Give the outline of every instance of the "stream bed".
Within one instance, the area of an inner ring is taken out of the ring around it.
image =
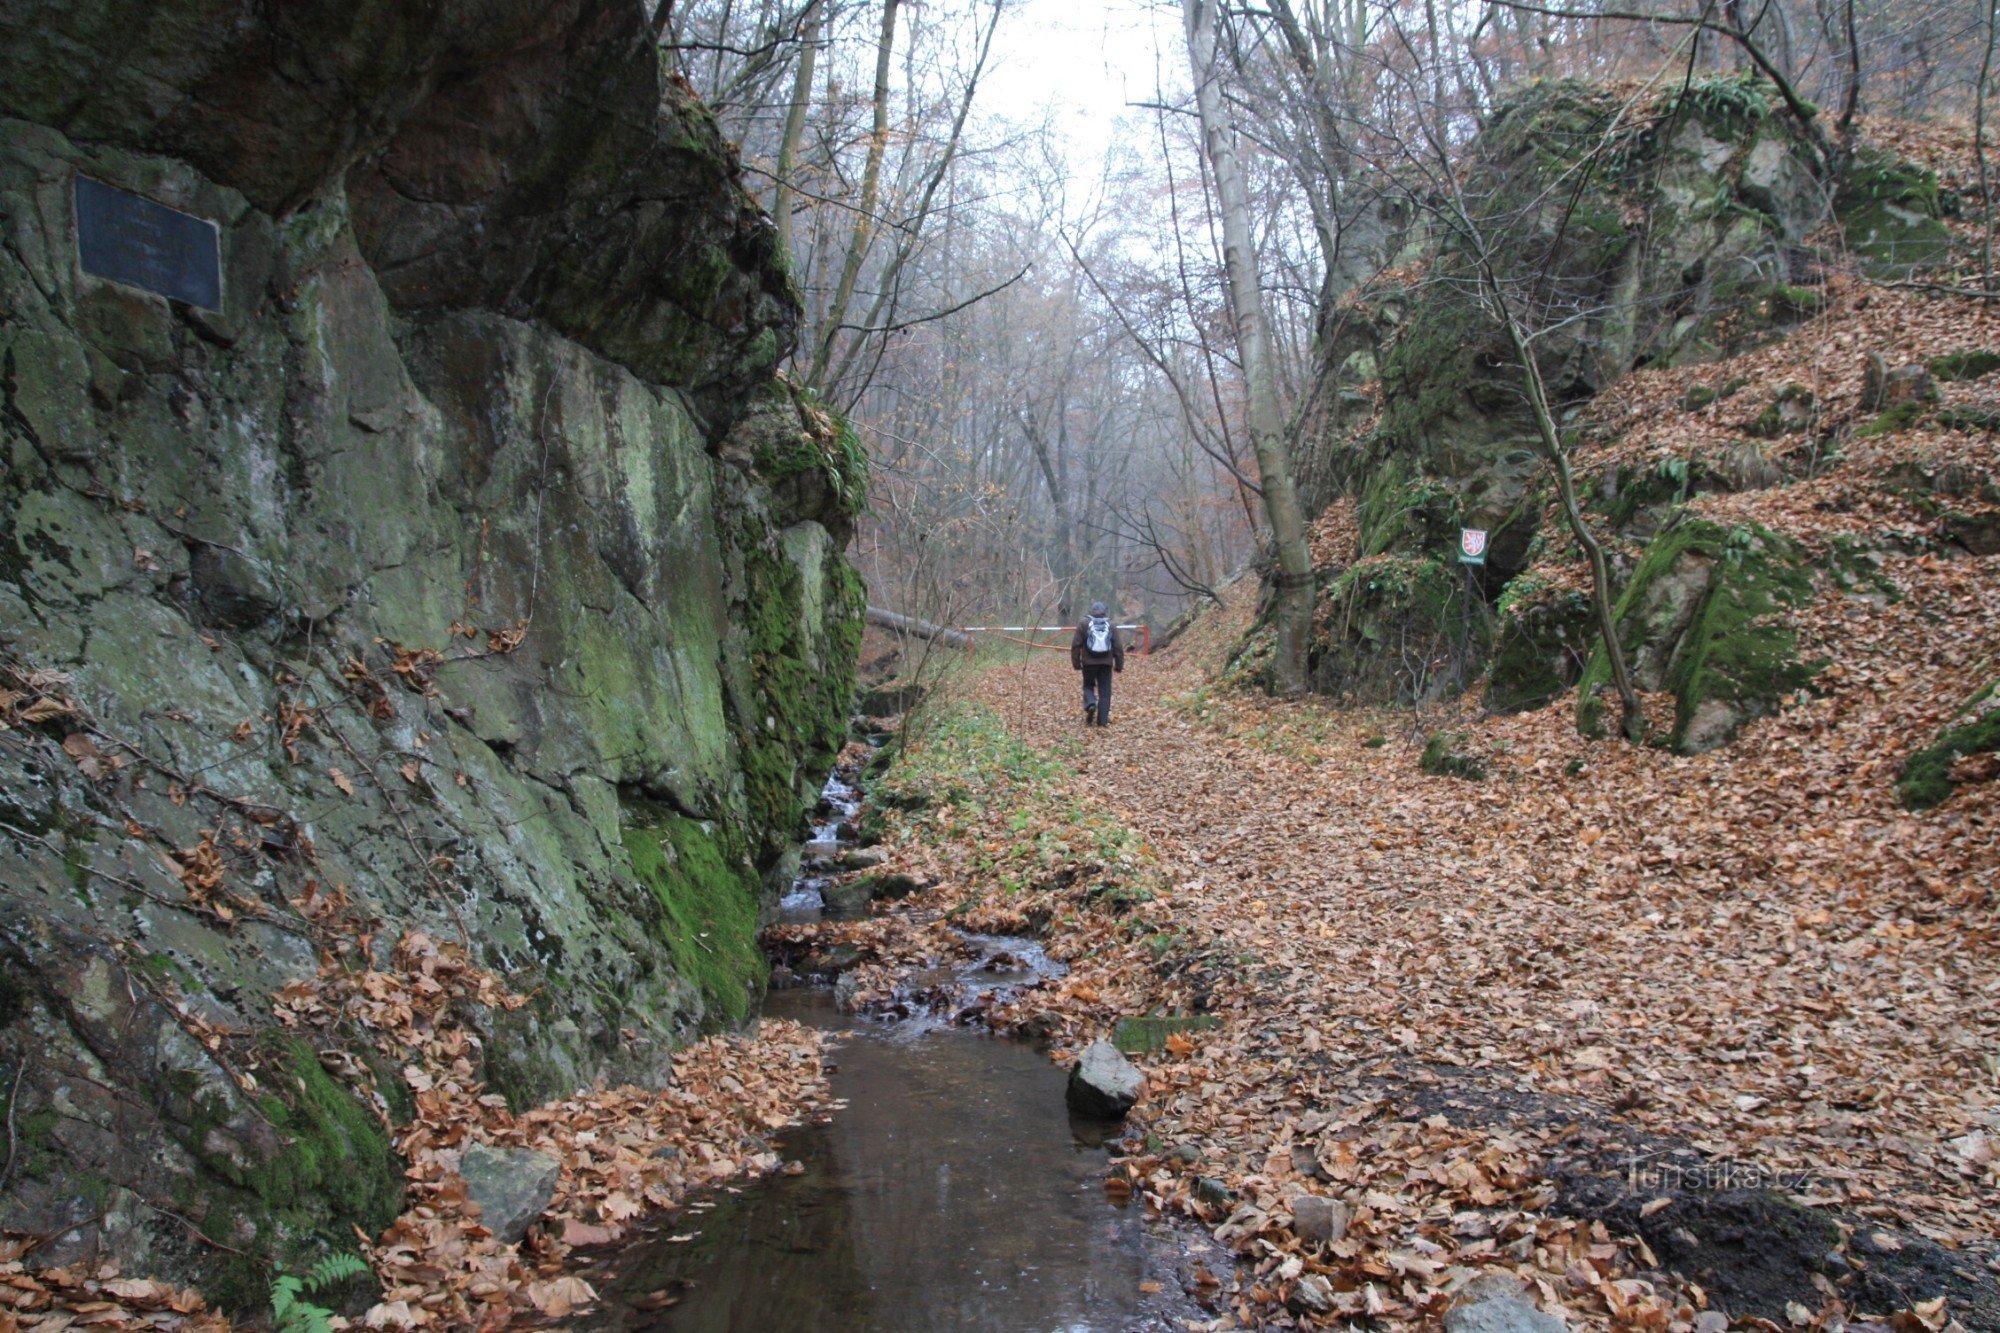
[[[770,991],[762,1012],[847,1034],[830,1053],[832,1094],[844,1104],[828,1119],[781,1133],[776,1148],[793,1166],[783,1173],[691,1201],[684,1211],[597,1258],[584,1274],[603,1298],[594,1311],[570,1326],[594,1329],[837,1333],[842,1330],[1176,1330],[1205,1313],[1182,1294],[1184,1279],[1197,1263],[1227,1264],[1206,1236],[1173,1231],[1134,1204],[1113,1203],[1103,1187],[1118,1126],[1073,1118],[1064,1102],[1065,1074],[1031,1043],[943,1020],[918,1004],[889,1019],[842,1013],[829,986]],[[1038,984],[1062,973],[1032,939],[967,935],[976,962],[910,979],[915,988],[969,997]],[[838,774],[828,783],[812,845],[830,847],[855,815],[859,794]],[[782,907],[782,920],[819,918],[828,877],[809,863]]]
[[[1060,1330],[1179,1329],[1181,1317],[1201,1313],[1181,1296],[1179,1269],[1188,1259],[1187,1242],[1133,1206],[1114,1205],[1102,1188],[1108,1160],[1101,1125],[1073,1123],[1062,1101],[1064,1074],[1028,1044],[918,1018],[890,1024],[860,1022],[836,1011],[824,987],[772,993],[766,1013],[855,1033],[835,1051],[834,1092],[849,1103],[828,1121],[784,1133],[778,1150],[804,1167],[803,1174],[773,1176],[697,1203],[666,1226],[621,1248],[588,1276],[605,1299],[584,1327],[637,1330]]]

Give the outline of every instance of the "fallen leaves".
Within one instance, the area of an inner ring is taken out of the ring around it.
[[[1335,1319],[1434,1321],[1443,1285],[1498,1265],[1586,1324],[1664,1328],[1691,1320],[1707,1297],[1656,1276],[1659,1262],[1639,1239],[1550,1212],[1564,1126],[1384,1113],[1383,1080],[1453,1074],[1541,1098],[1575,1098],[1637,1130],[1684,1138],[1710,1157],[1809,1179],[1817,1201],[1957,1245],[1991,1235],[2000,1018],[1992,1002],[2000,795],[1979,771],[1937,815],[1910,816],[1892,792],[1902,755],[1923,742],[2000,660],[2000,635],[1990,611],[1996,560],[1885,552],[1877,567],[1896,599],[1826,592],[1797,618],[1804,652],[1833,659],[1823,695],[1798,697],[1724,751],[1692,759],[1577,737],[1565,701],[1538,714],[1481,719],[1468,704],[1442,724],[1465,729],[1494,771],[1483,785],[1420,776],[1409,716],[1224,694],[1207,673],[1249,617],[1248,596],[1123,677],[1124,720],[1079,740],[1068,720],[1069,673],[1039,660],[987,670],[969,688],[1031,750],[1074,766],[1020,783],[970,764],[950,802],[891,814],[896,865],[938,881],[910,910],[1037,928],[1070,976],[991,1015],[1050,1035],[1059,1057],[1128,1014],[1207,1012],[1223,1025],[1145,1061],[1149,1089],[1132,1128],[1162,1146],[1107,1179],[1106,1192],[1205,1221],[1244,1264],[1211,1295],[1241,1323],[1269,1321],[1307,1278],[1330,1280]],[[1871,478],[1897,465],[1890,454],[1774,491],[1704,497],[1822,548],[1843,532],[1905,519]],[[1152,850],[1151,900],[1113,908],[1062,879],[1081,868],[1068,827],[1104,818]],[[1301,1249],[1285,1201],[1308,1183],[1354,1207],[1352,1228],[1324,1250]],[[1347,539],[1338,513],[1318,536],[1331,554]],[[1838,1317],[1838,1303],[1802,1307],[1808,1328]],[[1898,1327],[1935,1329],[1911,1309]]]
[[[588,1284],[562,1269],[570,1247],[615,1243],[636,1219],[741,1175],[775,1171],[781,1159],[764,1145],[769,1133],[817,1110],[825,1102],[820,1033],[792,1023],[766,1022],[754,1037],[710,1037],[674,1055],[674,1080],[668,1088],[594,1088],[516,1115],[478,1081],[482,1041],[468,1017],[475,1012],[518,1009],[528,1001],[475,964],[460,945],[409,931],[393,947],[387,968],[366,965],[367,948],[329,951],[315,980],[289,983],[273,1004],[282,1025],[329,1030],[356,1024],[399,1069],[417,1110],[395,1143],[406,1164],[410,1204],[370,1250],[384,1295],[364,1321],[373,1328],[494,1328],[527,1311],[562,1319],[596,1299]],[[538,1150],[558,1161],[561,1175],[545,1220],[519,1245],[502,1245],[480,1222],[457,1171],[460,1154],[472,1143]],[[331,937],[358,941],[369,927],[344,892],[315,890],[297,906]],[[386,1113],[379,1090],[358,1089]]]

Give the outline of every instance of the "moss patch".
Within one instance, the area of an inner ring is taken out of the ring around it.
[[[1972,350],[1953,353],[1933,358],[1926,365],[1935,380],[1949,382],[1976,379],[2000,369],[2000,352],[1988,350]]]
[[[1156,1054],[1165,1050],[1168,1038],[1173,1035],[1204,1031],[1216,1027],[1219,1021],[1212,1015],[1148,1015],[1119,1018],[1114,1028],[1112,1039],[1114,1045],[1125,1054]]]
[[[267,1038],[264,1085],[271,1090],[259,1100],[258,1109],[285,1144],[279,1152],[247,1167],[234,1157],[208,1149],[208,1130],[226,1116],[227,1108],[213,1099],[198,1099],[188,1146],[210,1171],[245,1192],[220,1191],[210,1194],[201,1213],[201,1232],[221,1244],[241,1249],[245,1230],[254,1235],[261,1253],[234,1254],[217,1248],[202,1270],[201,1287],[222,1308],[245,1309],[260,1305],[267,1294],[273,1260],[297,1271],[330,1253],[352,1251],[354,1226],[374,1235],[401,1211],[402,1168],[378,1120],[357,1098],[328,1074],[311,1048],[297,1039],[273,1034]]]
[[[1893,434],[1912,428],[1923,419],[1928,409],[1928,404],[1913,400],[1900,403],[1855,430],[1855,438],[1869,438]]]
[[[1953,722],[1929,745],[1913,754],[1906,762],[1897,786],[1898,797],[1908,809],[1929,810],[1949,799],[1958,785],[1951,774],[1957,761],[1968,756],[2000,752],[2000,679],[1987,684],[1962,708]]]
[[[1621,639],[1643,688],[1663,688],[1675,694],[1677,705],[1671,745],[1685,753],[1701,752],[1727,740],[1743,723],[1774,711],[1784,697],[1806,687],[1825,663],[1799,661],[1795,635],[1779,613],[1807,602],[1813,589],[1809,562],[1796,545],[1756,524],[1725,527],[1709,520],[1692,520],[1675,526],[1650,543],[1615,613]],[[1593,654],[1580,683],[1578,722],[1585,734],[1603,734],[1603,691],[1610,683],[1609,661],[1601,646]],[[1646,661],[1663,663],[1657,682],[1644,679]]]
[[[663,914],[655,927],[667,946],[678,973],[702,994],[708,1015],[736,1025],[746,1017],[767,976],[767,967],[756,941],[760,880],[745,851],[723,826],[668,815],[650,826],[627,826],[621,835],[637,879],[659,902]]]

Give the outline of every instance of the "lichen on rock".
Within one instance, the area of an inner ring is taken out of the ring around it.
[[[853,433],[774,374],[799,314],[773,239],[711,117],[660,65],[635,7],[610,2],[349,8],[305,0],[220,23],[202,3],[9,6],[0,28],[0,669],[63,700],[60,713],[0,733],[1,1052],[33,1055],[9,1114],[38,1135],[0,1200],[15,1223],[173,1278],[198,1277],[228,1303],[262,1300],[272,1257],[291,1263],[379,1224],[399,1178],[375,1116],[346,1086],[357,1065],[274,1046],[246,1082],[195,1034],[267,1030],[275,992],[318,967],[315,935],[293,900],[344,885],[392,938],[406,927],[461,939],[534,1002],[482,1018],[476,1075],[518,1105],[604,1079],[659,1083],[680,1040],[743,1015],[762,974],[751,937],[804,809],[841,739],[864,595],[843,550],[866,489]],[[217,223],[224,309],[204,312],[79,272],[71,191],[80,173]],[[169,1213],[247,1257],[231,1279]]]

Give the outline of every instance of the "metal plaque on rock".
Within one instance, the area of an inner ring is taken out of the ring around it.
[[[79,262],[85,273],[141,288],[208,311],[221,310],[220,233],[216,223],[80,175],[75,177],[74,197]]]

